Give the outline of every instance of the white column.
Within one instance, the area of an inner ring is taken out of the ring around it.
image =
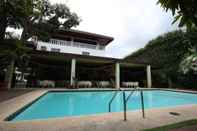
[[[99,50],[99,44],[97,44],[96,47],[97,50]]]
[[[120,64],[118,63],[116,63],[115,68],[115,85],[116,89],[119,89],[120,87]]]
[[[146,68],[147,78],[147,87],[150,88],[152,87],[152,83],[151,74],[151,66],[149,65],[148,64]]]
[[[74,44],[74,40],[72,36],[71,38],[71,46],[75,45]]]
[[[76,59],[73,58],[71,62],[71,73],[70,84],[72,85],[76,84],[74,82],[76,75]]]

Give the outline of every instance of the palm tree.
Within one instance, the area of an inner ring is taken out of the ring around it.
[[[183,60],[180,64],[180,69],[182,73],[183,71],[183,74],[186,74],[190,72],[190,71],[193,72],[197,72],[197,52],[196,47],[191,47],[193,48],[189,49],[189,53],[185,55],[184,59]]]
[[[26,60],[28,59],[24,59],[28,57],[28,51],[29,53],[32,49],[29,48],[24,45],[27,44],[23,41],[16,38],[10,38],[12,39],[7,39],[3,41],[0,45],[0,68],[2,69],[6,69],[5,81],[8,89],[12,88],[11,87],[12,80],[14,71],[15,69],[15,65],[21,65],[21,67],[24,67],[26,64]]]
[[[158,0],[158,2],[157,3],[161,5],[162,8],[166,10],[166,13],[169,9],[171,11],[173,16],[174,16],[174,22],[172,23],[179,22],[179,27],[181,27],[185,26],[189,29],[191,29],[193,27],[197,27],[197,16],[196,18],[197,12],[197,7],[196,9],[197,1],[195,0]]]

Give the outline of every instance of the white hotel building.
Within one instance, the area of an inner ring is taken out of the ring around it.
[[[47,65],[54,69],[46,69],[45,73],[44,71],[45,66],[41,71],[43,71],[43,74],[39,71],[34,71],[33,74],[39,74],[41,80],[53,80],[49,76],[53,77],[57,80],[59,79],[69,81],[70,86],[75,86],[77,78],[78,82],[83,81],[95,81],[95,79],[99,81],[110,81],[111,78],[114,82],[114,87],[119,88],[124,85],[128,85],[132,80],[127,79],[129,76],[125,74],[127,78],[124,76],[124,72],[121,73],[121,70],[129,72],[128,74],[132,74],[132,70],[128,71],[133,68],[139,68],[143,69],[145,66],[145,72],[147,83],[147,87],[151,87],[151,70],[150,65],[138,64],[132,63],[131,61],[122,59],[112,58],[106,57],[105,52],[106,47],[113,39],[112,37],[91,33],[82,31],[74,30],[58,30],[51,34],[51,38],[47,41],[42,41],[36,38],[34,40],[36,44],[36,49],[31,55],[32,59],[32,63],[34,70],[37,70],[38,68],[35,63],[37,62],[41,65]],[[93,74],[97,73],[97,77],[93,78]],[[62,70],[57,67],[61,66]],[[111,67],[107,69],[105,67]],[[65,73],[65,79],[64,76],[64,71]],[[65,68],[63,71],[63,66]],[[68,87],[68,85],[63,85]],[[95,72],[93,71],[95,68]],[[58,77],[54,77],[55,75]]]

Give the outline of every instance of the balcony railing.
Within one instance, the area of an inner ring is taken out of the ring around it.
[[[71,42],[69,41],[58,40],[54,39],[50,39],[49,43],[59,45],[67,46],[71,46]]]
[[[70,41],[67,41],[54,39],[50,39],[49,43],[52,44],[60,45],[65,46],[69,46],[83,48],[95,49],[100,50],[102,50],[106,47],[104,46],[98,45],[94,45],[78,42],[72,41],[74,42]]]

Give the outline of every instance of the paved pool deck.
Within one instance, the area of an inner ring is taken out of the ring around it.
[[[137,131],[143,129],[156,127],[177,122],[193,119],[197,119],[197,104],[191,105],[179,106],[167,108],[163,108],[147,109],[145,110],[145,114],[146,118],[143,120],[141,110],[133,111],[129,111],[127,114],[127,122],[123,121],[123,112],[111,113],[100,114],[96,115],[68,117],[52,119],[42,120],[23,121],[17,122],[10,122],[4,121],[5,118],[20,109],[20,108],[34,100],[48,91],[53,89],[38,89],[11,99],[5,101],[0,103],[0,131],[104,131]],[[176,112],[181,114],[178,116],[172,115],[168,112]],[[57,89],[60,90],[65,90],[63,89]],[[192,93],[197,93],[196,91]]]

